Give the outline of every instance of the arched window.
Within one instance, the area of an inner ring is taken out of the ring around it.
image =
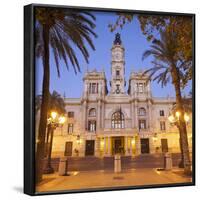
[[[145,116],[146,115],[146,111],[145,108],[139,108],[139,116]]]
[[[96,115],[96,109],[95,108],[91,108],[89,111],[89,117],[95,117]]]
[[[122,112],[120,111],[116,111],[118,112],[113,113],[111,121],[112,122],[111,126],[112,124],[112,128],[116,128],[121,129],[119,128],[124,128],[124,116]]]

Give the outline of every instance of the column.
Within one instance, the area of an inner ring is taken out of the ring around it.
[[[85,85],[85,89],[84,94],[85,92],[85,97],[87,98],[89,90],[88,91],[89,85],[89,83],[86,83]]]
[[[136,127],[135,116],[135,108],[133,100],[131,103],[132,110],[131,111],[131,117],[132,121],[131,119],[132,123],[132,128],[135,128]]]
[[[135,141],[136,149],[136,155],[142,154],[141,153],[141,149],[140,138],[141,137],[137,136]]]
[[[95,140],[95,156],[97,156],[97,158],[100,154],[100,140],[101,139],[97,138]]]
[[[102,103],[101,110],[101,128],[104,128],[104,110],[105,106],[103,101]]]
[[[136,130],[138,127],[138,104],[136,100],[134,104],[135,106],[135,124],[134,122],[135,126]]]
[[[112,155],[111,154],[111,139],[112,138],[108,137],[108,156]]]
[[[133,156],[133,141],[132,143],[133,138],[131,136],[130,139],[130,155]]]
[[[151,131],[152,127],[152,108],[150,100],[148,100],[148,122],[149,128]]]
[[[155,151],[153,139],[152,137],[149,137],[149,149],[150,153],[155,153]]]
[[[106,137],[104,137],[104,156],[105,156],[107,152],[106,151]]]
[[[83,118],[81,119],[83,119],[82,123],[83,121],[82,126],[83,131],[85,131],[87,126],[87,115],[86,117],[87,111],[87,107],[86,103],[87,105],[86,101],[84,101],[83,106]]]
[[[126,136],[124,137],[125,141],[125,155],[129,155],[128,148],[128,137]]]
[[[97,113],[97,130],[98,132],[101,127],[101,102],[102,101],[98,100]]]

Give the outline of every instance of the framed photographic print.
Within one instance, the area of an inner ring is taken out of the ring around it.
[[[112,9],[32,4],[24,7],[24,152],[24,192],[29,195],[116,190],[195,185],[195,14],[179,13]]]

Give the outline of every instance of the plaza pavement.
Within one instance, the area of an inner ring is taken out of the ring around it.
[[[192,181],[191,177],[184,176],[183,171],[177,168],[173,168],[173,170],[169,171],[159,171],[154,168],[150,169],[149,167],[144,169],[137,169],[125,170],[120,173],[115,173],[111,170],[81,171],[73,171],[69,172],[69,176],[60,176],[56,173],[47,175],[43,175],[43,180],[36,188],[36,192],[44,192],[68,190],[92,189],[97,188],[106,188],[113,187],[134,186],[155,185],[159,184],[163,184],[184,183]]]

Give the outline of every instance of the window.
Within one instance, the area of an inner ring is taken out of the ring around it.
[[[68,125],[68,132],[69,134],[73,133],[73,125],[74,124],[70,123]]]
[[[119,76],[120,75],[120,71],[118,70],[116,70],[116,76]]]
[[[160,116],[164,116],[164,110],[160,110]]]
[[[116,111],[118,112],[115,112],[112,116],[111,122],[112,128],[116,128],[121,129],[119,128],[124,128],[124,116],[122,112],[120,111]]]
[[[166,130],[165,123],[165,121],[161,121],[160,124],[160,130],[162,131]]]
[[[88,121],[88,130],[91,132],[95,132],[96,130],[96,121],[94,120],[90,120],[92,121]]]
[[[92,93],[96,93],[96,83],[92,83]]]
[[[138,92],[142,93],[143,91],[143,83],[139,83],[138,86]]]
[[[146,120],[139,120],[139,130],[144,129],[146,129]]]
[[[98,83],[90,83],[89,86],[89,93],[93,94],[98,93]]]
[[[139,108],[139,116],[145,116],[146,115],[146,111],[145,108]]]
[[[95,108],[91,108],[89,111],[89,117],[95,117],[96,115],[96,109]]]
[[[68,112],[68,118],[74,118],[74,112]]]

